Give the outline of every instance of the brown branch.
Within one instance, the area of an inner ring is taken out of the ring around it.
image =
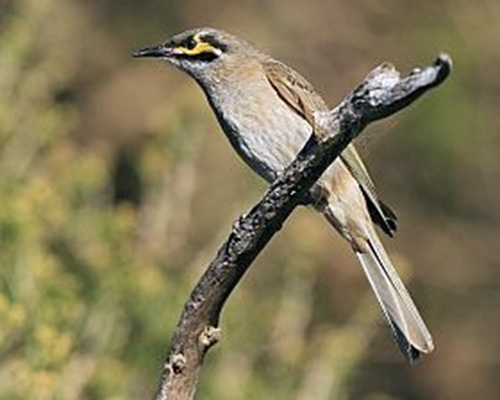
[[[416,69],[403,79],[391,64],[383,64],[374,70],[332,112],[317,117],[318,125],[315,129],[316,133],[311,137],[295,159],[272,184],[260,202],[247,214],[239,218],[225,242],[194,289],[186,303],[171,343],[171,347],[163,367],[160,385],[155,400],[187,400],[193,398],[205,354],[220,338],[219,317],[226,300],[250,265],[298,204],[305,203],[310,189],[323,172],[352,140],[371,122],[384,118],[404,108],[430,89],[442,83],[448,76],[451,70],[451,59],[446,55],[440,55],[432,65],[421,70]]]

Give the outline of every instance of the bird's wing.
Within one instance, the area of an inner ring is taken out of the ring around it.
[[[371,218],[376,224],[380,226],[383,231],[390,236],[397,230],[397,218],[394,212],[378,198],[374,184],[363,162],[356,149],[353,145],[349,145],[342,153],[341,156],[347,167],[360,186],[367,202]]]
[[[315,127],[314,114],[317,111],[328,111],[327,105],[308,81],[297,72],[285,65],[275,60],[269,59],[263,63],[264,71],[271,85],[277,93],[292,109],[309,122],[312,127]],[[367,202],[368,208],[373,221],[381,227],[383,231],[391,236],[396,229],[396,217],[392,210],[378,199],[373,182],[371,179],[365,166],[352,143],[342,152],[341,157],[349,170],[360,186]]]
[[[315,111],[328,111],[327,106],[319,95],[315,91],[310,83],[298,73],[280,62],[273,60],[269,60],[263,63],[264,71],[271,85],[282,99],[296,112],[301,116],[308,121],[311,126],[315,127],[314,118]]]

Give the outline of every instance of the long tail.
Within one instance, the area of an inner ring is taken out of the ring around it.
[[[373,227],[369,226],[367,234],[367,247],[362,251],[356,252],[372,288],[388,321],[394,337],[403,354],[412,362],[416,361],[422,353],[430,353],[434,347],[431,336],[408,292],[393,266]]]

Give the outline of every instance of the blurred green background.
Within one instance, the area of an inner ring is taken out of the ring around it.
[[[435,338],[436,351],[413,368],[407,365],[394,345],[366,281],[348,246],[311,210],[297,210],[282,231],[264,251],[229,302],[222,318],[223,341],[208,354],[198,394],[199,399],[317,399],[500,399],[500,264],[498,251],[500,235],[500,78],[500,3],[495,0],[351,1],[255,0],[232,2],[217,0],[118,0],[0,0],[0,399],[149,399],[156,387],[162,360],[184,301],[235,220],[259,198],[267,186],[240,162],[222,135],[199,89],[186,76],[157,62],[132,59],[129,53],[187,28],[206,25],[226,29],[251,41],[302,72],[333,105],[375,65],[387,60],[395,63],[402,72],[430,62],[441,50],[451,53],[455,67],[451,80],[397,116],[369,128],[359,142],[382,197],[399,213],[400,229],[396,239],[384,241],[408,284]]]

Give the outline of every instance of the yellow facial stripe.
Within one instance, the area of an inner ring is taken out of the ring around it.
[[[185,54],[187,55],[194,56],[203,53],[218,53],[218,50],[208,43],[204,42],[198,42],[196,46],[192,49],[189,49],[180,45],[177,49],[181,51]]]
[[[195,34],[192,38],[196,44],[195,48],[190,49],[184,46],[178,46],[177,49],[186,55],[191,56],[195,56],[204,53],[210,53],[220,55],[221,51],[220,49],[216,48],[209,43],[202,41],[201,37],[201,33]]]

